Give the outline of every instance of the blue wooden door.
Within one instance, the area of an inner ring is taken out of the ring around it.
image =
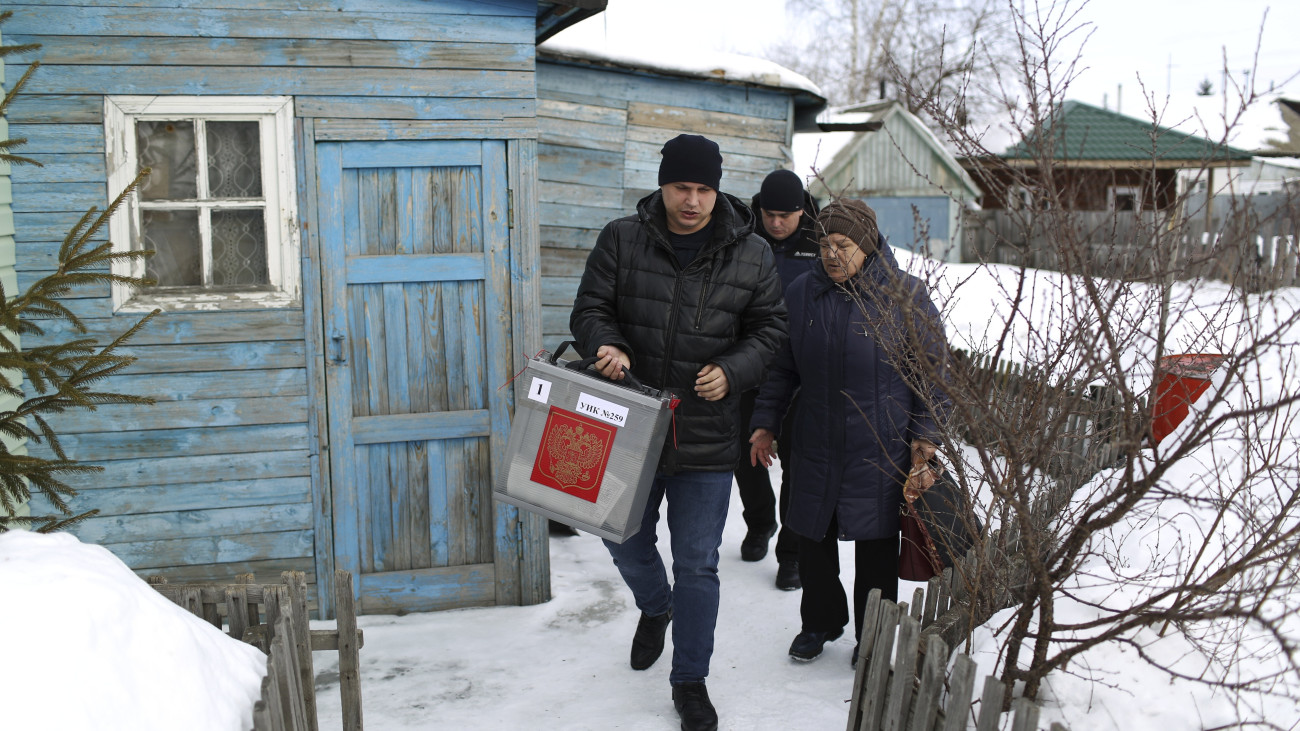
[[[422,611],[494,602],[498,522],[492,501],[492,448],[509,434],[508,389],[496,390],[508,371],[510,324],[506,155],[503,141],[318,142],[316,150],[324,334],[335,566],[352,571],[362,612]]]

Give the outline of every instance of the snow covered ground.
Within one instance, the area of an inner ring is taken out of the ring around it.
[[[536,606],[477,608],[426,614],[363,617],[362,684],[366,727],[383,731],[450,729],[677,729],[667,678],[669,653],[647,672],[628,668],[628,652],[638,613],[599,539],[589,535],[551,538],[553,600]],[[0,535],[0,624],[6,635],[0,657],[0,727],[7,729],[232,731],[248,718],[263,659],[257,651],[227,638],[164,600],[106,551],[65,536]],[[775,557],[751,564],[739,560],[739,544],[745,533],[739,500],[733,497],[721,560],[722,602],[709,688],[724,729],[842,729],[853,675],[849,662],[854,640],[843,636],[813,663],[794,663],[785,652],[799,628],[799,593],[774,589]],[[1243,719],[1265,719],[1276,728],[1300,729],[1300,676],[1259,652],[1268,644],[1247,636],[1227,663],[1243,676],[1281,669],[1272,693],[1231,698],[1152,667],[1132,647],[1116,643],[1090,652],[1044,684],[1042,726],[1059,719],[1073,731],[1239,728]],[[1098,603],[1120,605],[1140,597],[1144,569],[1186,552],[1206,524],[1196,506],[1151,503],[1103,537],[1123,561],[1113,566],[1095,559],[1084,566],[1072,601],[1062,601],[1057,611],[1085,619]],[[1250,439],[1230,428],[1170,472],[1168,482],[1187,489],[1213,489],[1212,475],[1239,476],[1247,442],[1268,441],[1300,469],[1300,419],[1284,413]],[[948,308],[950,335],[976,341],[994,316],[1003,269],[956,265],[951,273],[966,280],[958,295],[975,306]],[[1273,399],[1300,391],[1296,333],[1287,333],[1282,344],[1268,349],[1223,409],[1242,404],[1249,393]],[[1176,632],[1160,640],[1151,629],[1132,636],[1145,650],[1188,676],[1214,671],[1216,667]],[[334,653],[316,654],[320,716],[325,731],[342,727]],[[1196,293],[1179,285],[1173,297],[1186,299],[1186,331],[1177,338],[1195,338],[1197,311],[1233,312],[1198,306],[1198,296],[1223,301],[1223,290],[1213,284]],[[1300,289],[1279,290],[1270,305],[1251,312],[1252,319],[1284,322],[1300,309]],[[974,656],[986,673],[994,670],[1001,615],[976,632]],[[1028,323],[1022,335],[1026,349],[1041,347],[1053,328]],[[1292,641],[1300,640],[1300,620],[1292,614],[1283,625]],[[1049,273],[1039,273],[1043,288],[1069,288]],[[1225,542],[1250,526],[1244,522],[1221,529]],[[1134,581],[1116,583],[1116,565],[1134,573]],[[904,582],[899,597],[909,599],[915,585]],[[844,550],[841,561],[851,575],[852,553]],[[1261,485],[1283,494],[1296,485]],[[214,685],[217,676],[237,679],[228,686]],[[1250,499],[1277,499],[1265,489]]]
[[[199,731],[232,731],[252,728],[252,707],[258,697],[267,659],[259,649],[230,637],[161,596],[104,547],[82,543],[71,534],[41,534],[15,531],[0,534],[0,728],[10,731],[108,731],[188,729]]]
[[[671,640],[662,658],[648,671],[631,671],[627,657],[639,614],[599,538],[583,535],[551,538],[553,600],[533,607],[499,607],[403,616],[369,616],[358,619],[366,638],[361,654],[366,727],[386,730],[477,729],[615,729],[654,731],[679,729],[668,682]],[[708,687],[724,729],[839,729],[845,725],[853,673],[849,663],[854,642],[846,635],[827,647],[821,658],[807,664],[793,662],[786,653],[799,628],[799,592],[783,592],[774,587],[776,563],[771,553],[761,563],[742,562],[738,549],[745,532],[739,499],[733,494],[720,565],[722,589],[719,624]],[[318,652],[318,699],[323,730],[341,729],[335,659]],[[852,565],[852,552],[842,552],[847,572]]]

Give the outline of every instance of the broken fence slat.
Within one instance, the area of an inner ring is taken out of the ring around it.
[[[918,653],[920,629],[919,621],[910,615],[899,620],[898,631],[899,635],[895,662],[884,714],[883,731],[903,731],[911,703]]]
[[[932,731],[939,709],[939,700],[943,689],[944,673],[948,654],[946,645],[940,638],[932,636],[927,640],[925,656],[916,693],[916,700],[910,722],[906,727],[907,731]]]
[[[864,610],[862,635],[858,638],[859,657],[852,689],[847,731],[856,731],[860,724],[867,673],[868,660],[871,656],[878,629],[882,597],[881,589],[870,590]]]
[[[976,726],[976,731],[996,731],[999,726],[1002,701],[1006,686],[999,680],[991,675],[985,678],[983,693],[981,699],[981,707]]]
[[[860,731],[876,731],[881,728],[881,720],[884,709],[890,671],[890,663],[900,611],[899,606],[892,602],[882,600],[880,619],[870,659],[867,684],[864,690],[865,698]],[[866,661],[864,657],[860,657],[859,663]]]
[[[307,603],[307,592],[306,575],[300,571],[286,571],[281,574],[282,581],[287,588],[288,600],[288,614],[291,620],[293,645],[290,649],[294,652],[301,685],[305,688],[314,688],[314,668],[312,660],[312,644]],[[304,693],[304,708],[309,731],[318,731],[317,709],[314,692]]]
[[[977,665],[968,655],[959,654],[954,661],[949,681],[949,691],[945,714],[943,731],[965,731],[968,724],[977,669]]]
[[[1016,699],[1013,703],[1014,715],[1010,731],[1037,731],[1037,727],[1040,710],[1036,703],[1029,699],[1021,697]]]
[[[336,624],[339,635],[339,666],[341,703],[343,716],[342,731],[361,731],[363,723],[359,660],[359,634],[357,629],[353,590],[353,578],[350,572],[336,569],[334,586],[336,606]]]

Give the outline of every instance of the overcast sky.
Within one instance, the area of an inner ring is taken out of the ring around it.
[[[1292,96],[1300,96],[1300,46],[1294,41],[1300,25],[1300,3],[1256,0],[1182,0],[1093,0],[1083,5],[1078,17],[1092,33],[1083,50],[1083,74],[1072,84],[1070,97],[1101,106],[1104,99],[1112,109],[1120,84],[1124,111],[1138,112],[1138,73],[1148,90],[1158,93],[1193,93],[1202,79],[1209,79],[1216,90],[1220,89],[1225,49],[1228,68],[1237,75],[1252,67],[1257,40],[1260,48],[1256,78],[1258,91],[1267,91],[1271,83],[1280,86],[1291,76],[1284,89]],[[623,45],[647,42],[663,46],[665,54],[688,54],[692,49],[705,48],[758,56],[790,32],[785,0],[609,0],[608,10],[560,35],[566,42]],[[1268,17],[1261,36],[1261,25],[1267,9]]]

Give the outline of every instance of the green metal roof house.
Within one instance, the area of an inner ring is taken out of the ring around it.
[[[1051,159],[1066,207],[1076,210],[1144,210],[1168,208],[1177,196],[1178,170],[1193,168],[1220,168],[1248,165],[1253,153],[1081,102],[1066,101],[1050,123],[1032,132],[998,157],[1008,166],[1032,177],[1043,159]],[[1049,205],[1045,202],[1030,200],[1035,193],[1016,190],[1013,173],[984,159],[967,159],[961,162],[978,179],[988,177],[995,183],[985,186],[986,194],[981,203],[985,209]]]

